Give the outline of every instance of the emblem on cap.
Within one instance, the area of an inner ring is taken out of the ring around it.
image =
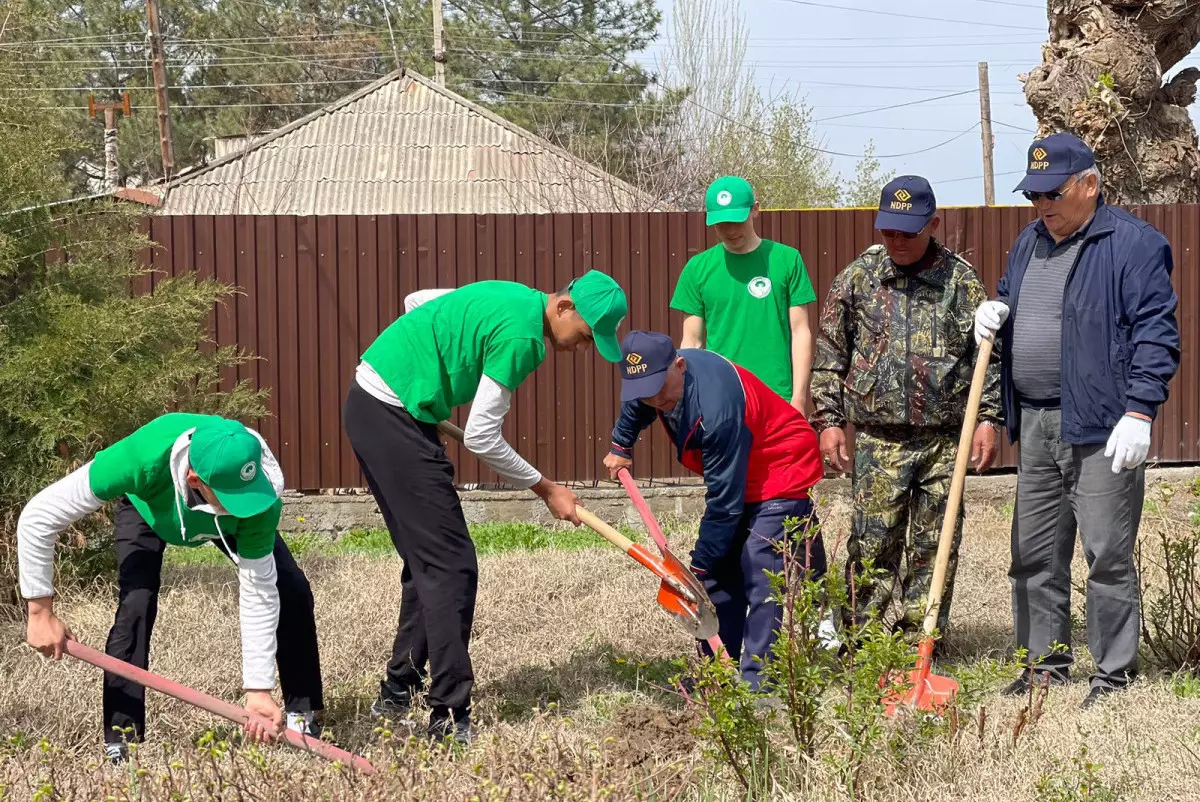
[[[244,482],[249,482],[255,478],[257,467],[254,462],[247,462],[240,468],[240,476]]]
[[[894,193],[894,197],[898,200],[902,202],[906,202],[912,198],[911,194],[905,188],[900,188]]]
[[[764,298],[771,293],[771,282],[769,278],[762,276],[751,279],[747,286],[749,293],[756,298]]]
[[[1043,170],[1050,166],[1047,160],[1048,154],[1040,145],[1031,152],[1032,160],[1029,166],[1029,170]]]
[[[716,198],[717,202],[720,206],[728,206],[732,201],[732,195],[728,190],[723,190],[718,193]]]
[[[626,360],[630,365],[636,365],[641,363],[642,359],[641,355],[637,353],[631,353],[627,355]]]

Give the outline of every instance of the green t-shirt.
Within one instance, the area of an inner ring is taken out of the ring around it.
[[[448,419],[453,408],[473,400],[483,374],[513,392],[541,363],[545,357],[544,316],[548,295],[516,282],[484,281],[470,284],[429,301],[396,319],[367,349],[361,358],[376,372],[414,418],[432,425]]]
[[[109,501],[125,496],[155,533],[165,542],[176,545],[197,546],[218,539],[217,524],[225,537],[236,537],[238,554],[247,559],[258,559],[272,552],[283,501],[278,500],[264,512],[250,518],[241,519],[231,516],[215,516],[210,513],[191,509],[176,489],[170,463],[173,447],[181,435],[215,416],[186,413],[167,413],[153,420],[95,455],[88,475],[90,488],[98,498]],[[183,514],[181,527],[180,508]]]
[[[763,239],[758,248],[747,254],[731,254],[721,243],[692,257],[684,267],[670,305],[674,310],[704,318],[706,331],[706,347],[748,370],[785,399],[792,400],[793,380],[789,309],[816,301],[816,295],[799,251],[789,246]]]

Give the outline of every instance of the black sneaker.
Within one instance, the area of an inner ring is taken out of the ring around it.
[[[1091,708],[1105,696],[1124,690],[1124,687],[1116,687],[1097,685],[1092,687],[1087,695],[1081,703],[1080,710],[1088,710]]]
[[[1019,696],[1027,694],[1030,689],[1030,672],[1026,671],[1000,693],[1004,696]],[[1033,671],[1034,677],[1033,681],[1037,687],[1042,686],[1049,678],[1049,684],[1053,686],[1061,686],[1066,684],[1067,680],[1059,675],[1049,671]]]
[[[409,689],[397,690],[385,680],[380,685],[380,692],[371,707],[371,714],[378,719],[387,719],[397,723],[406,723],[411,721],[410,716],[413,703],[413,692]]]
[[[452,738],[455,744],[466,746],[474,740],[477,732],[468,715],[464,715],[453,719],[449,715],[432,713],[427,730],[427,736],[434,741],[442,741],[448,738]]]

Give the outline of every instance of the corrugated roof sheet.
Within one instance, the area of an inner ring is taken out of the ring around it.
[[[665,210],[671,207],[422,76],[398,71],[326,107],[172,182],[159,214],[173,215],[218,214],[331,215],[379,214],[624,212]]]

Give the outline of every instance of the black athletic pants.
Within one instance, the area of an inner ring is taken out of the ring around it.
[[[156,535],[126,497],[116,503],[114,518],[119,590],[119,601],[114,623],[109,633],[105,651],[109,655],[146,670],[152,631],[156,616],[163,554],[166,543]],[[280,605],[280,616],[277,631],[277,666],[286,712],[309,712],[323,709],[323,695],[314,612],[314,599],[307,579],[295,562],[282,538],[276,536],[274,549]],[[103,717],[106,743],[143,740],[145,727],[145,691],[141,685],[105,672],[103,688]],[[236,548],[236,537],[226,536],[231,548]],[[213,544],[229,555],[219,539]],[[129,735],[121,731],[128,728],[134,729]]]
[[[344,426],[371,491],[381,511],[398,554],[403,559],[401,604],[392,657],[387,666],[387,683],[396,691],[417,691],[423,684],[428,666],[431,681],[427,698],[435,718],[453,711],[456,720],[468,715],[474,678],[468,649],[476,598],[478,571],[476,554],[453,481],[455,471],[442,445],[436,426],[416,421],[406,410],[376,400],[358,385],[353,383],[344,406]]]

